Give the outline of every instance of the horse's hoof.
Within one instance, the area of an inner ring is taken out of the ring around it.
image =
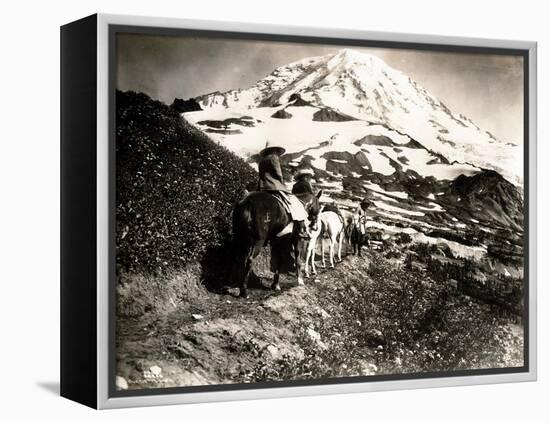
[[[240,297],[244,299],[248,299],[249,297],[249,295],[247,291],[245,290],[241,290],[239,294],[239,298]]]
[[[298,279],[298,286],[303,286],[304,284],[303,280],[302,279]]]
[[[271,288],[275,291],[281,291],[281,289],[280,285],[276,285]]]

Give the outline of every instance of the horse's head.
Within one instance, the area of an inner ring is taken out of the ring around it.
[[[309,225],[309,229],[312,231],[317,231],[319,224],[319,217],[321,210],[321,206],[319,200],[322,195],[322,189],[316,195],[310,194],[306,194],[308,195],[302,199],[305,200],[304,204],[306,211],[308,215]]]

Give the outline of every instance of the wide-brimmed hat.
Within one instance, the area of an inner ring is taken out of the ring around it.
[[[298,169],[295,175],[295,177],[299,177],[303,175],[309,175],[313,176],[314,174],[314,173],[313,169],[309,168],[302,168]]]
[[[264,149],[259,152],[260,156],[264,156],[268,154],[275,153],[282,155],[284,154],[286,150],[282,147],[268,140],[266,144]]]
[[[366,198],[363,198],[360,203],[361,208],[365,209],[366,208],[370,207],[373,203],[372,201]]]

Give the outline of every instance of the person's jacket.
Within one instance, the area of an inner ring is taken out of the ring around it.
[[[288,190],[284,182],[283,174],[281,168],[279,157],[277,154],[268,154],[261,159],[259,163],[259,190],[264,191],[274,190],[277,191],[288,191]]]

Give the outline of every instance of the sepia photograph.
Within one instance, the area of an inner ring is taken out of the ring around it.
[[[520,370],[526,367],[526,217],[525,57],[508,51],[483,51],[359,43],[340,44],[335,40],[260,37],[204,32],[163,35],[136,31],[115,34],[114,122],[115,176],[114,233],[116,247],[114,383],[117,391],[232,385],[278,386],[290,383],[325,383],[382,380],[386,377],[431,377]]]

